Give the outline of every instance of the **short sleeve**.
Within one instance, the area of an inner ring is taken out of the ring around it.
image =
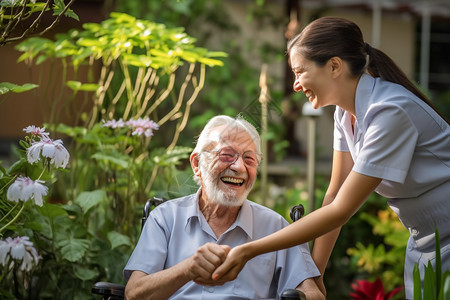
[[[368,111],[362,125],[364,134],[360,151],[355,163],[353,170],[359,173],[400,183],[403,183],[408,172],[415,149],[418,138],[418,132],[416,128],[406,112],[400,107],[396,105],[379,104],[371,106]]]
[[[167,253],[167,239],[163,229],[155,217],[156,209],[149,216],[143,228],[138,242],[123,272],[124,276],[127,282],[133,271],[138,270],[150,274],[164,269],[164,262],[166,261]]]
[[[334,123],[333,144],[333,149],[339,151],[348,152],[349,150],[345,134],[345,119],[344,110],[336,106],[336,109],[334,115]]]

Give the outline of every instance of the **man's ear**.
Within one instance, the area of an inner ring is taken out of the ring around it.
[[[190,157],[190,161],[193,172],[197,177],[200,177],[201,173],[200,168],[200,164],[199,160],[200,158],[198,153],[192,153]]]

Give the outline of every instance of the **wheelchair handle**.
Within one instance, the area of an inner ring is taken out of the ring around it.
[[[298,220],[304,216],[305,210],[303,205],[301,204],[298,205],[293,207],[292,207],[290,211],[290,217],[293,222],[297,221]]]

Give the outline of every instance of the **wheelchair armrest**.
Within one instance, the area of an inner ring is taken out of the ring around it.
[[[287,289],[283,291],[281,295],[281,300],[306,300],[306,297],[303,292],[300,291],[295,289]]]
[[[94,294],[103,295],[103,299],[111,299],[109,300],[118,299],[124,299],[125,285],[107,282],[96,282],[91,291]]]

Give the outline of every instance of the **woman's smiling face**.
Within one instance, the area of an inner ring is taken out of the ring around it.
[[[313,61],[306,59],[301,55],[293,52],[290,58],[292,71],[294,72],[295,80],[293,87],[294,91],[304,93],[315,109],[336,103],[332,103],[332,92],[333,83],[331,75],[329,71],[331,66],[328,61],[324,66],[319,66]]]

